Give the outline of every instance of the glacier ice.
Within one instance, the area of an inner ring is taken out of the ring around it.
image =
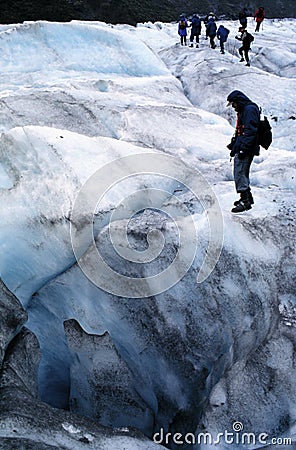
[[[295,76],[294,20],[266,20],[266,31],[255,38],[250,69],[238,65],[234,37],[236,22],[226,22],[231,31],[224,58],[210,50],[205,39],[198,50],[178,47],[175,24],[141,24],[137,27],[81,22],[65,24],[33,22],[0,27],[1,51],[0,155],[1,245],[0,272],[5,285],[1,291],[7,320],[1,334],[1,348],[5,369],[1,378],[1,439],[5,448],[22,444],[43,449],[51,441],[54,448],[84,448],[87,444],[101,449],[126,448],[157,448],[150,439],[161,429],[173,433],[220,432],[231,429],[235,421],[241,420],[245,430],[258,434],[265,431],[270,437],[295,437],[295,368],[292,361],[295,344],[295,137]],[[212,202],[210,194],[207,207],[179,180],[164,178],[156,173],[127,178],[109,188],[93,215],[94,242],[114,269],[125,275],[148,277],[170,264],[178,250],[176,223],[166,212],[191,216],[196,226],[197,252],[190,268],[171,289],[143,298],[120,297],[100,289],[83,274],[73,252],[70,234],[71,213],[77,195],[90,177],[107,164],[129,155],[146,155],[151,152],[177,158],[185,175],[195,168],[206,178],[219,202],[224,224],[223,248],[215,269],[203,283],[197,284],[196,279],[211,240],[208,217]],[[273,147],[255,159],[252,169],[252,181],[255,205],[247,214],[233,217],[229,211],[234,195],[231,167],[225,147],[232,135],[235,117],[225,106],[227,93],[243,84],[244,91],[262,106],[272,120],[274,136]],[[141,253],[149,247],[148,232],[162,233],[166,244],[157,259],[148,264],[129,263],[117,254],[108,235],[110,218],[122,199],[151,188],[165,192],[160,203],[144,210],[135,202],[132,217],[121,208],[114,224],[121,237],[126,233],[130,247]],[[273,32],[278,34],[277,49],[271,48]],[[134,427],[150,438],[145,441],[141,433],[129,431]],[[25,418],[22,407],[26,409],[33,422]],[[27,326],[18,333],[28,314]],[[224,443],[221,448],[228,450],[232,447]]]

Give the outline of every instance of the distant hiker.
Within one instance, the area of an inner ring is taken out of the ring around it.
[[[210,12],[204,19],[204,24],[206,25],[211,18],[215,21],[217,20],[217,18],[213,12]]]
[[[213,12],[209,12],[211,13],[208,13],[206,17],[205,17],[203,21],[204,21],[204,23],[205,27],[206,27],[208,23],[211,18],[215,20],[216,22],[217,18]],[[205,39],[208,39],[208,35],[206,30],[206,35]]]
[[[217,32],[217,37],[220,42],[220,51],[223,55],[225,52],[224,47],[224,43],[226,42],[230,31],[222,25],[220,25]]]
[[[244,27],[240,27],[239,29],[239,33],[235,37],[237,40],[242,41],[242,45],[238,50],[239,53],[241,57],[240,62],[246,61],[246,66],[250,66],[249,57],[249,52],[251,44],[251,43],[254,39],[254,38]]]
[[[189,26],[185,17],[186,16],[181,16],[179,21],[178,24],[178,34],[180,35],[180,39],[181,45],[187,45],[186,39],[187,35],[187,30],[188,26]]]
[[[237,113],[237,120],[235,133],[230,143],[227,147],[230,151],[230,156],[234,158],[234,178],[236,190],[240,195],[240,199],[234,202],[233,213],[239,213],[251,209],[254,202],[250,187],[249,173],[251,164],[255,155],[259,155],[258,134],[258,130],[260,118],[260,114],[259,107],[240,91],[234,90],[227,96],[228,106],[232,106]]]
[[[259,7],[257,11],[256,11],[254,15],[254,19],[256,20],[256,27],[255,32],[259,32],[260,26],[263,21],[265,17],[265,11],[263,7]]]
[[[216,48],[215,39],[217,30],[217,26],[215,22],[213,17],[210,17],[210,18],[206,25],[206,36],[210,38],[210,45],[212,49],[214,49]]]
[[[246,28],[247,26],[247,10],[248,9],[244,8],[239,12],[239,21],[242,27]]]
[[[193,47],[194,37],[196,38],[196,46],[198,49],[199,45],[199,37],[201,33],[201,20],[197,14],[193,14],[191,21],[191,26],[190,43],[190,47]]]

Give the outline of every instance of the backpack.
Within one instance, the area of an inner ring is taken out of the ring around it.
[[[248,32],[246,32],[247,34],[245,38],[244,37],[244,41],[250,44],[254,41],[254,36]]]
[[[201,24],[201,20],[199,18],[195,17],[194,17],[191,22],[192,22],[192,27],[196,28],[200,28]]]
[[[186,28],[186,25],[184,20],[181,20],[179,26],[181,30],[182,28],[182,30]]]
[[[266,116],[262,116],[262,112],[260,109],[260,118],[258,130],[258,144],[267,150],[271,144],[272,142],[272,129],[268,120]]]

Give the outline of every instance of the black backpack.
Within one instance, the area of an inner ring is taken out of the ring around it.
[[[260,112],[260,118],[258,130],[258,144],[267,150],[271,144],[272,142],[272,129],[268,120],[266,116],[262,117],[261,114],[261,109]]]
[[[247,34],[244,40],[246,42],[250,44],[254,41],[254,36],[248,32],[247,33]]]

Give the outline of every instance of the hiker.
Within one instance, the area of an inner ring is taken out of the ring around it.
[[[205,28],[207,26],[208,22],[211,18],[215,20],[213,21],[217,20],[217,18],[213,12],[209,12],[211,13],[208,13],[206,17],[205,17],[203,21],[204,21]],[[208,35],[206,30],[206,34],[205,38],[206,40],[208,39]]]
[[[216,47],[215,40],[217,28],[216,24],[213,17],[212,18],[211,16],[206,25],[206,36],[210,38],[210,45],[212,49],[215,49]]]
[[[237,40],[242,41],[242,45],[238,50],[239,53],[241,57],[240,62],[246,61],[246,66],[250,66],[249,57],[249,52],[251,44],[251,43],[254,39],[254,37],[249,33],[247,31],[244,27],[240,27],[239,29],[239,33],[235,37]]]
[[[260,26],[263,21],[265,17],[265,11],[263,7],[259,7],[257,11],[256,11],[254,15],[254,19],[256,20],[256,27],[255,32],[259,32]]]
[[[222,25],[220,25],[217,32],[217,37],[220,42],[220,52],[225,55],[224,44],[226,42],[230,31]]]
[[[227,147],[230,151],[230,156],[234,158],[234,167],[233,171],[236,191],[240,194],[240,199],[234,202],[233,213],[239,213],[251,209],[254,200],[251,192],[249,176],[251,164],[255,155],[259,155],[258,132],[260,117],[259,107],[253,102],[241,91],[235,90],[227,96],[228,106],[232,106],[237,113],[237,120],[235,133],[230,143]]]
[[[187,35],[187,32],[188,24],[186,19],[185,16],[181,16],[179,21],[178,24],[178,34],[180,35],[180,39],[181,45],[187,45],[186,39]]]
[[[196,46],[198,49],[199,45],[199,37],[201,33],[201,20],[197,14],[193,14],[191,21],[191,26],[190,43],[190,47],[193,47],[194,36],[196,39]]]
[[[239,12],[239,21],[241,26],[245,28],[247,27],[247,10],[248,9],[244,8]]]
[[[206,25],[211,18],[215,21],[217,20],[217,18],[213,12],[209,12],[211,13],[208,13],[206,17],[204,19],[204,24]]]

